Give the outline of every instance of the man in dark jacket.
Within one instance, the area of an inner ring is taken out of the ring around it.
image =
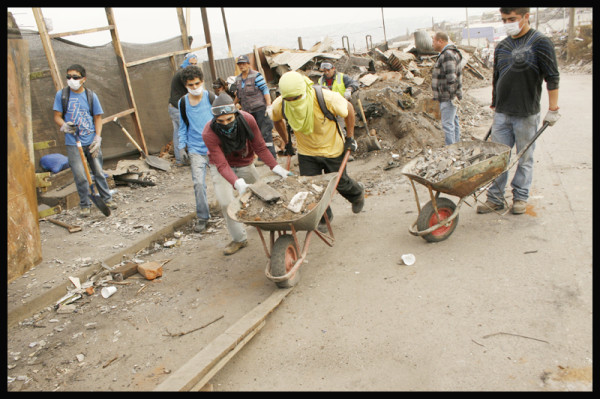
[[[433,99],[439,101],[442,125],[442,128],[445,134],[445,144],[449,145],[460,141],[460,129],[458,115],[458,108],[459,102],[462,98],[462,70],[461,66],[462,56],[454,44],[448,44],[448,35],[443,32],[437,32],[433,37],[433,48],[440,53],[432,72],[432,81]]]

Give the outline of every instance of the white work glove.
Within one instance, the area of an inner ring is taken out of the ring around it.
[[[189,161],[189,156],[185,148],[179,150],[180,154],[181,161],[184,163],[188,163]]]
[[[557,122],[561,115],[558,113],[558,109],[554,111],[549,110],[544,118],[543,122],[548,122],[550,127],[551,126],[552,126]]]
[[[71,122],[66,122],[61,126],[60,131],[65,132],[63,133],[75,134],[77,130],[77,126],[76,126]]]
[[[277,165],[271,170],[275,173],[285,179],[288,177],[286,176],[293,176],[293,172],[287,170],[280,165]]]
[[[96,135],[93,141],[90,145],[89,149],[91,154],[93,158],[96,158],[100,149],[102,140],[101,136]]]
[[[240,178],[235,181],[234,188],[239,192],[240,196],[244,194],[247,190],[249,186],[245,181],[243,178]]]
[[[273,114],[272,105],[268,105],[266,108],[266,114],[272,121],[273,117]]]
[[[349,88],[345,90],[344,97],[347,100],[351,100],[351,98],[352,90]]]

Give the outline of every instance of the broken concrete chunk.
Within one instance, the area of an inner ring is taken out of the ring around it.
[[[136,267],[139,273],[149,280],[152,280],[158,277],[161,277],[163,272],[162,265],[157,262],[147,262]]]

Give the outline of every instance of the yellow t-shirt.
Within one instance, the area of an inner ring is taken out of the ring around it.
[[[298,153],[304,155],[332,158],[340,156],[343,152],[344,141],[341,135],[337,130],[335,121],[329,120],[321,110],[315,93],[313,104],[314,128],[312,134],[308,135],[301,132],[295,132]],[[323,95],[327,108],[335,116],[346,118],[348,114],[348,102],[339,93],[328,90],[323,90]],[[273,114],[273,120],[278,121],[283,119],[281,102],[283,97],[279,96],[272,104]]]

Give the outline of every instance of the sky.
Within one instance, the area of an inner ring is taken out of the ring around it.
[[[314,32],[317,27],[325,27],[333,23],[344,22],[356,27],[357,32],[352,32],[353,28],[343,28],[351,32],[336,32],[340,39],[343,34],[360,33],[362,38],[366,35],[372,35],[373,44],[382,42],[384,38],[382,11],[386,38],[402,35],[421,27],[430,27],[432,22],[453,22],[464,21],[468,12],[469,16],[479,15],[483,12],[497,11],[499,7],[477,8],[451,7],[404,8],[372,7],[357,8],[347,7],[332,8],[310,7],[301,8],[287,7],[283,8],[263,7],[252,8],[244,7],[225,7],[225,14],[229,34],[233,45],[236,39],[240,37],[236,32],[247,32],[251,30],[270,30],[277,33],[273,35],[271,43],[256,43],[260,45],[273,45],[296,44],[298,35],[308,39],[304,46],[310,46],[319,37],[311,37],[311,27]],[[125,8],[115,7],[113,9],[120,41],[132,43],[150,43],[164,40],[181,35],[175,7],[153,8]],[[94,7],[86,7],[82,8],[42,7],[43,16],[51,20],[52,33],[66,32],[106,26],[107,22],[104,8]],[[107,30],[88,34],[65,37],[66,39],[91,46],[102,45],[111,42],[110,34]],[[224,30],[221,7],[208,7],[207,12],[212,37],[224,36]],[[9,7],[8,11],[12,12],[18,24],[23,28],[38,30],[30,8]],[[204,38],[200,7],[190,8],[190,33],[196,37]],[[285,29],[287,42],[283,42],[281,31]],[[201,46],[204,41],[200,42],[194,41],[193,46]],[[215,47],[227,45],[214,42]]]

